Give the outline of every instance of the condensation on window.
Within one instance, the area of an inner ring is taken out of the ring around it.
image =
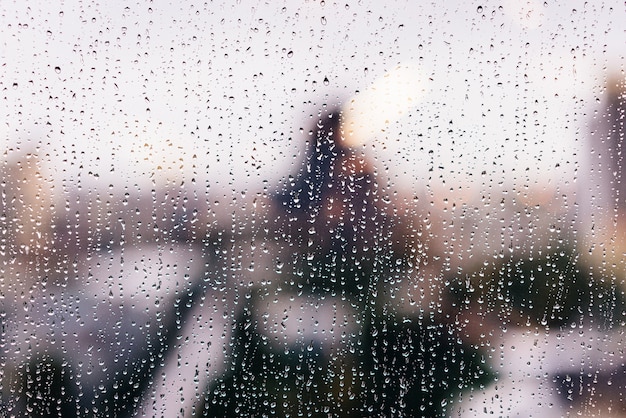
[[[0,220],[0,411],[2,416],[325,417],[624,416],[626,369],[623,358],[626,316],[625,215],[622,144],[625,130],[624,4],[617,1],[592,2],[514,1],[461,3],[323,2],[7,2],[0,4],[2,136]]]

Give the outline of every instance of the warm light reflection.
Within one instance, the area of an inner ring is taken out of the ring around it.
[[[415,107],[424,95],[423,79],[417,66],[411,63],[399,65],[385,74],[365,90],[359,93],[349,100],[344,115],[344,135],[348,146],[356,146],[363,143],[384,131],[391,122],[398,120],[411,109]]]

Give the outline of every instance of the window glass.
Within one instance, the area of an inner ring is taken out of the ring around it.
[[[624,362],[626,217],[622,146],[624,138],[624,3],[619,1],[335,2],[321,1],[294,2],[6,2],[0,3],[2,136],[0,223],[0,408],[3,416],[217,416],[425,416],[623,416],[626,373]]]

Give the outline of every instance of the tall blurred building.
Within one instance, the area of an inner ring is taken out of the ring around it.
[[[626,132],[624,125],[626,102],[626,84],[624,78],[621,76],[612,78],[608,81],[603,94],[589,124],[591,128],[587,146],[585,176],[580,182],[582,215],[580,225],[581,251],[584,257],[590,257],[593,264],[605,264],[608,273],[621,276],[620,281],[622,287],[626,270],[624,259],[626,252],[626,183],[624,139]]]
[[[36,150],[25,151],[5,150],[1,163],[0,172],[2,178],[0,208],[0,258],[2,273],[0,288],[4,303],[18,305],[32,290],[38,290],[41,285],[55,283],[58,273],[55,264],[53,224],[55,208],[50,187],[51,182],[45,166],[45,162]]]

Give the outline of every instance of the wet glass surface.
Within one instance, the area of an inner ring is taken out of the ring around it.
[[[298,3],[195,2],[81,3],[12,2],[0,4],[3,138],[0,214],[0,411],[2,416],[325,417],[624,416],[625,232],[622,142],[624,138],[624,4],[616,1],[555,3],[533,1],[460,4],[408,4],[404,2]]]

